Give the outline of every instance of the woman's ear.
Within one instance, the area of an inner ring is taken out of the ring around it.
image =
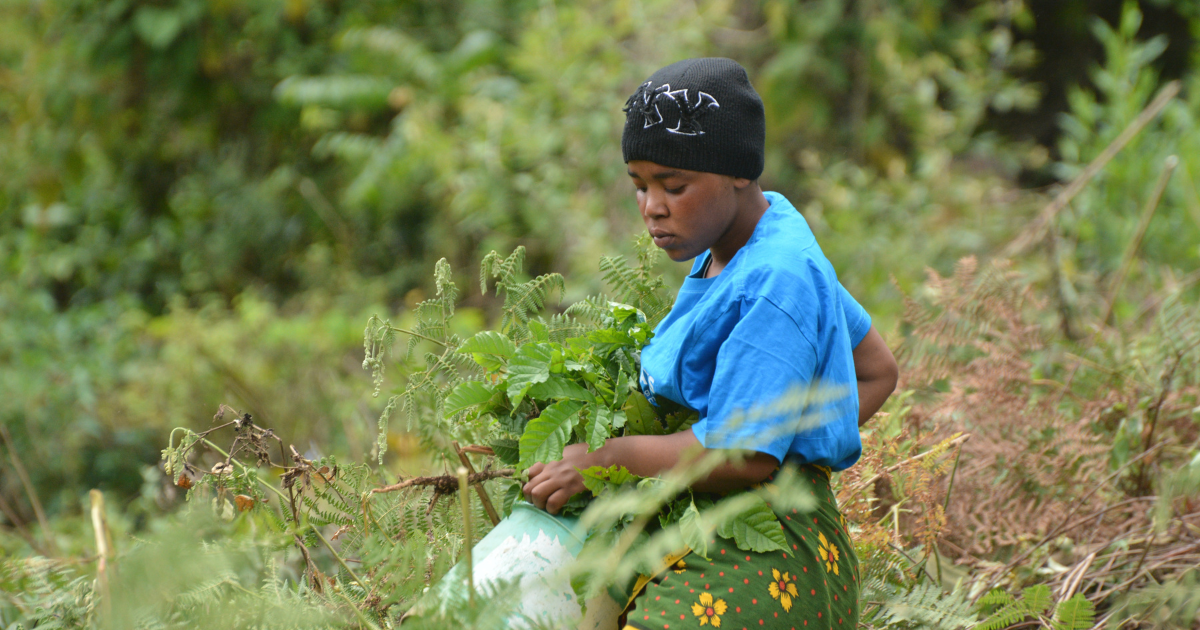
[[[750,180],[752,179],[734,177],[733,182],[735,189],[741,190],[744,189],[751,184],[756,182],[756,180]]]
[[[752,179],[733,177],[733,183],[735,190],[745,190],[753,184],[757,184],[757,180],[750,180]]]

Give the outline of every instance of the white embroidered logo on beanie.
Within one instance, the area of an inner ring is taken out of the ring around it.
[[[663,117],[658,105],[664,95],[676,104],[679,114],[679,119],[675,127],[666,129],[670,133],[688,136],[704,135],[698,119],[709,111],[720,107],[718,102],[712,95],[698,90],[697,101],[693,104],[688,97],[688,88],[672,90],[670,84],[664,84],[651,90],[652,81],[647,81],[629,98],[623,111],[629,116],[642,115],[644,130],[664,122]]]

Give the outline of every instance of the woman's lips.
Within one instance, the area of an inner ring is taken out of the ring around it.
[[[675,235],[660,229],[650,229],[649,232],[653,240],[655,245],[661,248],[664,248],[675,240]]]

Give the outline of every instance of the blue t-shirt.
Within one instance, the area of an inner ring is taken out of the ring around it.
[[[765,192],[770,205],[747,242],[715,278],[702,278],[699,273],[709,254],[697,257],[669,315],[657,326],[653,340],[642,351],[641,389],[653,404],[661,396],[698,411],[701,419],[691,428],[700,443],[709,448],[742,448],[768,453],[781,461],[820,464],[840,471],[854,464],[861,454],[856,380],[852,352],[872,326],[869,315],[843,288],[802,215],[780,193]]]

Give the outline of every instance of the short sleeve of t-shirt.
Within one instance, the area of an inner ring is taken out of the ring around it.
[[[852,348],[857,347],[869,332],[872,323],[869,315],[866,311],[839,282],[838,286],[840,294],[840,298],[845,316]]]
[[[742,448],[768,453],[783,461],[799,425],[802,401],[816,367],[817,351],[796,322],[767,298],[740,302],[741,317],[719,349],[708,401],[708,415],[692,427],[697,439],[708,448]]]

